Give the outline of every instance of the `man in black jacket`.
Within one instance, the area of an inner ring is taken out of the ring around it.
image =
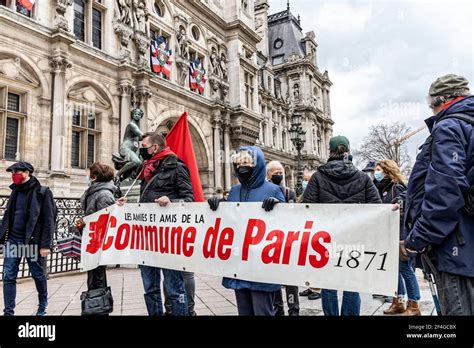
[[[280,187],[285,198],[286,203],[296,203],[296,196],[295,191],[284,185],[284,169],[282,164],[278,161],[270,161],[266,167],[267,180]],[[288,308],[288,312],[289,316],[299,316],[299,307],[298,286],[284,285],[286,293]],[[282,290],[280,290],[275,292],[274,300],[273,304],[276,316],[284,316],[284,307]]]
[[[327,163],[319,168],[317,172],[312,176],[304,193],[303,203],[382,203],[378,192],[371,179],[366,174],[359,170],[353,165],[351,160],[349,140],[343,136],[335,136],[330,139],[330,155]],[[354,292],[344,291],[341,312],[342,315],[360,315],[360,298],[359,293]],[[335,316],[339,315],[337,292],[336,290],[331,290],[323,289],[321,293],[323,310],[325,315],[331,315]]]
[[[47,284],[47,277],[44,267],[45,258],[49,255],[52,245],[52,241],[55,225],[55,205],[52,193],[47,187],[42,187],[38,180],[32,175],[34,168],[29,162],[18,162],[7,168],[7,172],[11,172],[13,184],[9,187],[13,190],[10,196],[0,230],[0,242],[6,246],[3,269],[4,315],[9,316],[14,315],[16,296],[16,281],[20,263],[22,258],[26,257],[30,272],[34,280],[38,294],[39,306],[36,315],[45,315],[48,303]]]
[[[172,202],[193,202],[194,198],[189,170],[186,166],[166,145],[166,141],[160,133],[154,132],[147,132],[142,137],[142,144],[139,150],[141,157],[145,160],[140,170],[139,179],[141,178],[140,203],[156,202],[161,206],[165,206]],[[156,267],[140,265],[140,269],[145,292],[144,296],[149,316],[163,315],[163,303],[161,295],[161,271],[163,272],[165,292],[171,303],[171,314],[182,316],[189,314],[188,302],[194,303],[194,273],[186,273],[186,282],[188,291],[186,291],[183,276],[183,272]],[[117,201],[121,206],[126,200],[122,198]],[[195,309],[191,308],[192,313]]]

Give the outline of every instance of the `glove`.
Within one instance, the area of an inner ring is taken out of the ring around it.
[[[207,200],[207,201],[209,205],[211,210],[216,211],[218,208],[220,202],[220,198],[215,196],[211,197]]]
[[[265,211],[269,212],[269,211],[273,210],[274,206],[280,202],[276,199],[271,197],[269,198],[265,198],[262,205],[262,208],[266,210]]]

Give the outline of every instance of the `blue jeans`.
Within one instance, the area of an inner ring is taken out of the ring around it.
[[[184,316],[188,315],[188,308],[183,277],[181,271],[172,270],[161,268],[141,265],[140,267],[143,284],[145,292],[144,296],[149,316],[163,316],[163,303],[161,295],[161,270],[163,273],[164,281],[172,306],[172,314],[176,316]]]
[[[414,271],[407,261],[406,262],[400,261],[399,264],[399,273],[398,290],[397,295],[406,295],[407,293],[408,300],[419,301],[421,297],[420,295],[420,291],[416,276]]]
[[[359,293],[355,292],[344,291],[341,312],[341,316],[360,316],[360,309],[361,301]],[[323,311],[325,316],[339,316],[338,299],[336,290],[332,290],[322,289],[321,293],[322,305]]]
[[[474,277],[467,277],[444,272],[438,272],[436,279],[437,283],[437,287],[442,315],[449,316],[470,316],[474,315]]]
[[[273,306],[274,292],[255,291],[248,289],[242,289],[240,290],[235,290],[236,299],[238,310],[239,316],[274,316],[275,312]]]
[[[14,315],[14,311],[16,304],[16,281],[18,274],[22,255],[17,253],[15,254],[18,244],[9,242],[6,245],[3,269],[3,281],[4,303],[4,316],[10,316]],[[26,259],[31,275],[34,280],[38,295],[39,304],[38,313],[44,313],[48,304],[47,281],[47,276],[43,267],[44,259],[38,255],[29,255]],[[34,252],[39,253],[39,249]]]

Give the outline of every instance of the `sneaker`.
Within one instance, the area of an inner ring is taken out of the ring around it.
[[[305,290],[301,292],[299,292],[299,296],[308,296],[314,292],[312,290],[308,288],[308,289]]]
[[[320,293],[316,292],[312,292],[309,296],[308,294],[308,299],[311,300],[316,300],[321,298],[321,297]]]
[[[36,316],[45,316],[47,312],[47,307],[41,306],[40,306],[37,311]]]

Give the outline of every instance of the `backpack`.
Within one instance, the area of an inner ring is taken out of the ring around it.
[[[464,210],[467,215],[471,217],[474,217],[474,184],[472,184],[468,190],[468,191],[465,197],[465,205]],[[436,124],[443,120],[450,118],[454,118],[459,119],[468,123],[472,126],[474,126],[474,118],[471,117],[466,115],[460,114],[449,114],[451,115],[446,115],[440,118],[436,123]],[[430,145],[430,158],[431,160],[432,150],[432,142]]]

